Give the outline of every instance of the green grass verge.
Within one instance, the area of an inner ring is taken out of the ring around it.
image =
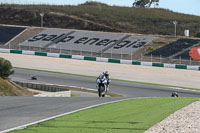
[[[73,94],[72,92],[71,97],[80,97],[80,95],[78,94]]]
[[[200,91],[200,88],[193,88],[178,86],[168,85],[153,83],[142,82],[136,81],[123,80],[119,79],[112,79],[110,80],[117,81],[125,82],[134,83],[148,85],[156,86],[167,87],[181,88],[191,90],[196,90]],[[90,76],[86,75],[74,74],[69,73],[57,72],[45,70],[32,69],[26,68],[15,67],[13,68],[28,70],[36,71],[47,72],[60,74],[69,75],[83,77],[94,78],[98,78],[95,76]]]
[[[97,107],[81,111],[68,115],[57,118],[44,122],[34,125],[27,127],[26,129],[13,131],[13,133],[33,133],[37,132],[44,133],[48,132],[49,133],[62,133],[66,132],[73,133],[93,133],[91,132],[100,133],[128,133],[132,132],[137,133],[141,133],[148,129],[157,123],[164,119],[171,114],[187,105],[191,104],[193,102],[198,100],[200,98],[145,98],[143,99],[138,99],[128,100],[116,103],[104,105]]]
[[[57,72],[45,70],[32,69],[28,68],[15,67],[13,68],[21,69],[34,71],[45,72],[53,73],[60,74],[69,75],[82,77],[95,78],[97,77],[94,76],[90,76],[78,74],[74,74],[61,72]]]
[[[148,85],[156,86],[167,87],[180,88],[191,90],[195,90],[200,91],[200,88],[193,88],[178,86],[168,85],[153,83],[142,82],[136,81],[132,81],[124,80],[116,79],[112,79],[112,80],[124,82],[134,83]]]
[[[98,92],[95,90],[90,89],[92,90],[88,89],[86,89],[78,87],[63,86],[62,86],[62,88],[65,88],[74,91],[72,90],[77,91],[90,93],[94,93],[98,95]],[[111,97],[123,97],[123,95],[116,93],[110,92],[108,92],[105,94]],[[47,85],[49,86],[58,87],[59,89],[59,86],[53,85]]]
[[[98,92],[94,90],[83,89],[76,87],[66,87],[67,89],[77,91],[86,92],[90,93],[94,93],[98,95]],[[123,97],[123,95],[111,92],[108,92],[105,94],[111,97]]]

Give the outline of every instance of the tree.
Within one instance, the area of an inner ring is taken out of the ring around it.
[[[200,38],[200,29],[195,33],[195,37],[196,37]]]
[[[9,63],[11,62],[3,58],[0,58],[0,77],[4,79],[8,78],[8,76],[14,73],[14,70],[11,69],[13,68],[11,63]]]
[[[154,3],[154,5],[158,6],[159,4],[159,0],[135,0],[135,2],[133,4],[134,7],[145,8],[150,8],[153,3]]]

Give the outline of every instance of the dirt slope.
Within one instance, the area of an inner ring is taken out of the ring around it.
[[[29,91],[25,88],[23,88],[17,85],[11,81],[2,79],[1,77],[0,79],[0,96],[30,96],[34,95],[34,93]]]

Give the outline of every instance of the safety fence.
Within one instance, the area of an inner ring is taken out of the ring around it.
[[[126,60],[122,59],[108,58],[98,57],[88,56],[76,55],[68,54],[50,53],[46,52],[30,51],[23,50],[9,49],[0,49],[1,54],[2,53],[6,53],[21,54],[28,55],[45,56],[49,57],[64,58],[72,59],[85,60],[91,61],[104,62],[114,63],[125,64],[135,65],[148,66],[158,67],[171,68],[181,69],[196,70],[200,70],[200,66],[187,65],[183,64],[174,64],[158,62],[148,62],[142,61]]]
[[[110,53],[106,53],[101,51],[100,52],[96,52],[92,49],[88,50],[90,51],[85,51],[81,48],[78,50],[73,50],[69,48],[68,50],[60,48],[51,48],[53,47],[48,48],[34,47],[32,46],[30,47],[18,45],[17,46],[13,46],[11,47],[8,43],[8,45],[4,47],[0,47],[1,48],[12,49],[30,51],[38,51],[48,53],[54,53],[63,54],[76,55],[87,56],[96,57],[111,58],[129,60],[134,60],[150,62],[158,62],[174,64],[178,64],[195,65],[200,66],[200,61],[196,60],[193,60],[189,55],[187,56],[182,56],[182,55],[171,58],[165,56],[161,54],[159,55],[149,54],[151,55],[137,54],[137,55],[132,53],[130,54],[122,53],[124,52],[114,53],[112,50]]]

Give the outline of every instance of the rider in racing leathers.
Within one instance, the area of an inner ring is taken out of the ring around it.
[[[110,72],[106,71],[99,75],[98,79],[97,77],[97,81],[99,79],[105,79],[107,82],[106,87],[106,91],[105,89],[106,93],[109,89],[109,84],[111,80],[110,79],[109,73]]]

